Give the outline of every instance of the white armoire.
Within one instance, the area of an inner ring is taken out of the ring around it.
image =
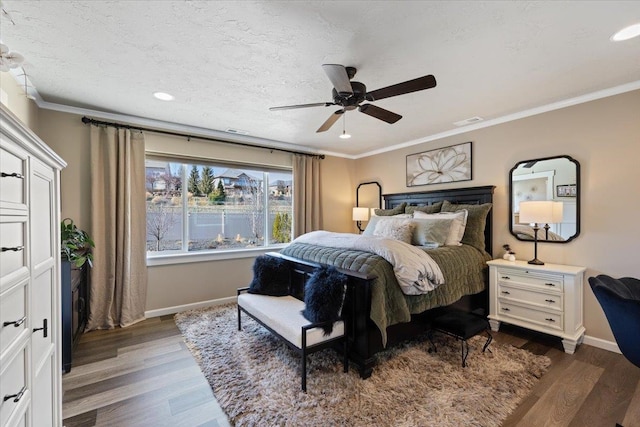
[[[60,242],[60,170],[67,164],[2,104],[0,126],[0,242],[2,247],[0,256],[0,426],[58,427],[62,425],[61,354]]]

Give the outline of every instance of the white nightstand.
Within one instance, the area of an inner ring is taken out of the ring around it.
[[[511,261],[496,259],[487,262],[490,272],[490,294],[489,320],[492,331],[498,331],[501,322],[512,324],[560,337],[566,353],[573,354],[577,345],[582,342],[585,330],[583,323],[583,297],[584,267],[553,264],[535,265],[529,264],[525,261]]]

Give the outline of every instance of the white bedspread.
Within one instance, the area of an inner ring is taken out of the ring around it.
[[[424,251],[411,245],[392,239],[377,237],[371,237],[348,233],[339,233],[324,231],[315,231],[300,236],[292,241],[292,243],[305,243],[328,247],[366,251],[379,255],[392,265],[398,282],[403,293],[409,295],[417,295],[427,293],[445,282],[441,269],[431,257]]]

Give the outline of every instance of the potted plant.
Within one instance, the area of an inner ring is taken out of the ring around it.
[[[61,223],[61,250],[63,260],[67,260],[77,268],[82,268],[86,262],[92,267],[93,256],[90,249],[96,246],[93,241],[86,231],[79,229],[70,218],[65,218]]]
[[[85,265],[92,267],[93,256],[90,249],[96,246],[87,232],[78,228],[70,218],[65,218],[61,223],[61,289],[62,311],[62,366],[65,372],[69,372],[72,364],[71,356],[72,350],[84,328],[87,322],[89,310],[87,272]]]

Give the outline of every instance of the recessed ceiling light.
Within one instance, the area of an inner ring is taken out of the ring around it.
[[[630,39],[636,37],[640,36],[640,22],[626,27],[615,33],[610,39],[612,41],[622,41]]]
[[[156,92],[152,95],[154,95],[154,97],[160,100],[167,101],[171,101],[175,99],[174,96],[164,92]]]

